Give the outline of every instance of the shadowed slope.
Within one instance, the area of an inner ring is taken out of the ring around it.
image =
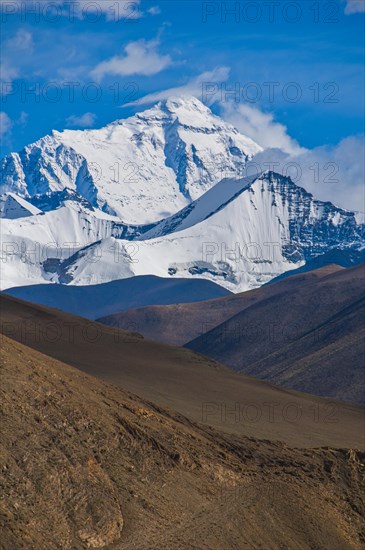
[[[253,304],[282,292],[287,292],[295,289],[299,286],[312,283],[318,279],[341,269],[338,265],[332,265],[307,273],[293,276],[279,284],[271,284],[249,291],[199,303],[179,304],[164,306],[149,306],[121,312],[98,319],[101,323],[127,330],[136,330],[148,338],[174,345],[183,345],[209,331],[225,321]]]
[[[24,300],[30,300],[35,303],[60,309],[66,312],[92,319],[129,309],[148,305],[192,302],[211,299],[230,295],[229,291],[210,281],[200,279],[196,280],[182,279],[168,279],[152,276],[138,276],[97,285],[77,286],[72,286],[57,284],[46,284],[17,287],[7,289],[5,293]]]
[[[365,383],[363,370],[365,325],[364,292],[365,287],[364,264],[352,268],[339,271],[322,278],[314,279],[311,284],[295,285],[292,290],[270,296],[266,296],[204,335],[189,343],[187,347],[205,354],[235,369],[280,385],[337,399],[346,399],[353,402],[365,403]],[[287,281],[294,281],[294,277],[275,284],[278,288]]]
[[[162,406],[167,406],[187,416],[194,421],[200,421],[231,433],[266,439],[276,439],[298,446],[312,446],[360,447],[364,446],[363,433],[363,412],[361,408],[340,403],[332,404],[323,399],[277,388],[266,383],[236,373],[198,354],[184,348],[176,348],[145,340],[141,336],[128,333],[58,311],[27,303],[2,295],[0,299],[2,331],[13,338],[48,355],[120,386]]]
[[[364,371],[365,359],[365,297],[346,307],[341,311],[299,339],[244,369],[245,372],[282,386],[334,398],[339,397],[350,402],[365,404],[365,375]]]

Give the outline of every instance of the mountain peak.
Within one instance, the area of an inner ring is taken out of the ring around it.
[[[181,109],[186,109],[192,111],[198,112],[204,114],[208,114],[212,115],[211,110],[202,102],[194,96],[180,95],[182,96],[172,96],[158,103],[170,111],[170,112],[175,113]]]
[[[127,121],[123,120],[118,121],[119,125],[137,120],[147,121],[149,123],[156,121],[162,121],[163,123],[176,121],[183,126],[205,129],[208,128],[226,128],[233,132],[236,132],[232,125],[226,122],[212,112],[207,106],[194,96],[183,95],[179,96],[172,96],[166,99],[160,101],[151,107],[141,112],[137,112],[134,116],[130,117]]]
[[[242,166],[261,150],[259,146],[215,114],[197,98],[190,96],[172,96],[146,110],[98,129],[56,131],[14,155],[10,155],[2,161],[2,180],[0,186],[2,192],[12,191],[28,199],[43,194],[61,192],[66,188],[81,195],[94,207],[121,218],[125,224],[140,225],[154,223],[179,211],[210,189],[228,174],[236,174],[242,171]]]

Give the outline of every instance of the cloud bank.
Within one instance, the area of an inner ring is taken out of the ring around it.
[[[315,198],[325,201],[331,201],[336,205],[349,210],[365,211],[365,167],[364,160],[365,140],[364,136],[351,136],[342,140],[336,145],[332,146],[326,145],[310,149],[303,148],[289,134],[286,126],[275,121],[272,113],[264,113],[257,108],[245,104],[224,103],[220,106],[223,118],[231,123],[242,133],[251,138],[264,148],[264,151],[256,155],[253,160],[252,169],[272,170],[291,177],[295,182],[313,194]]]
[[[251,138],[265,149],[270,148],[279,148],[284,152],[289,154],[296,155],[305,151],[304,149],[299,146],[298,142],[289,136],[286,127],[280,123],[275,121],[273,114],[264,112],[259,109],[248,104],[240,104],[238,105],[227,102],[222,104],[222,114],[224,119],[228,121],[233,125],[242,133]]]

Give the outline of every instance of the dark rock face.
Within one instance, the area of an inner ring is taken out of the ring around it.
[[[284,242],[282,249],[285,257],[294,263],[304,260],[308,260],[336,248],[358,248],[364,244],[364,224],[357,224],[354,213],[337,207],[329,202],[318,201],[304,189],[294,184],[291,179],[269,171],[267,178],[267,186],[274,200],[279,196],[288,207],[289,215],[289,237],[288,242]],[[265,190],[263,184],[261,192]]]

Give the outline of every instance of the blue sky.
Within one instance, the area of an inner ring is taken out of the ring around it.
[[[337,0],[333,2],[305,0],[294,2],[202,2],[195,0],[175,1],[79,0],[70,12],[72,2],[37,0],[2,0],[2,56],[1,121],[3,140],[1,155],[21,148],[55,129],[97,127],[140,110],[158,98],[175,91],[191,93],[208,102],[214,111],[223,115],[256,140],[267,140],[266,147],[278,146],[289,151],[292,147],[314,148],[324,145],[333,147],[349,136],[360,137],[364,132],[364,0]],[[234,89],[237,95],[224,95],[224,90]],[[235,14],[224,13],[234,8]]]

